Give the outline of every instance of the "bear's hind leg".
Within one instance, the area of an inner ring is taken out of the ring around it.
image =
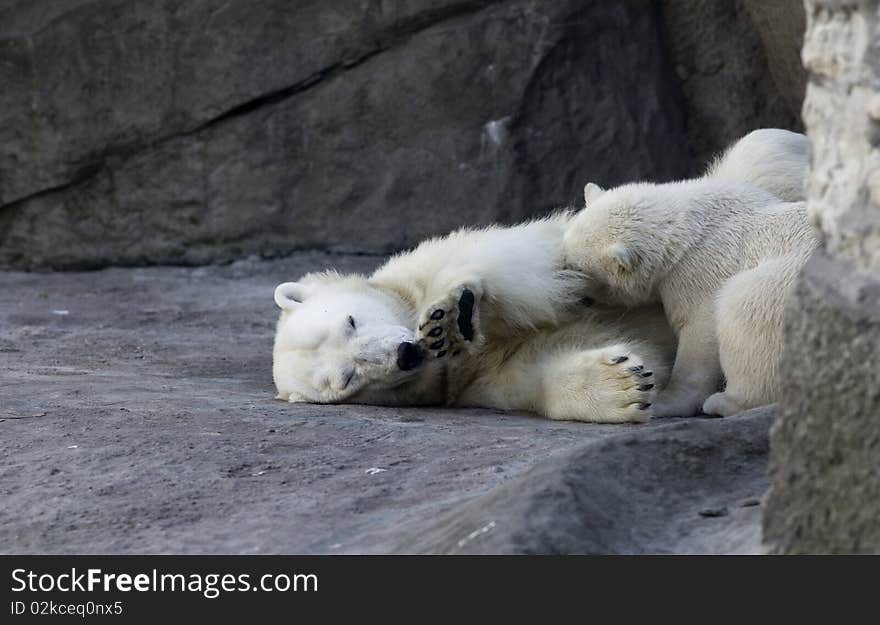
[[[566,351],[550,354],[538,364],[542,381],[542,401],[538,411],[550,419],[613,423],[647,421],[651,415],[650,409],[654,396],[654,374],[629,344],[620,344],[603,348],[578,351]]]
[[[727,381],[726,390],[709,398],[704,405],[704,412],[725,416],[777,401],[781,385],[780,361],[783,342],[783,315],[785,299],[790,291],[797,271],[797,260],[783,257],[766,261],[754,268],[737,274],[728,280],[719,292],[716,302],[717,330],[721,368]]]

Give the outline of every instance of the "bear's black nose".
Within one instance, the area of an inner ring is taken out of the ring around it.
[[[414,369],[420,365],[423,359],[423,354],[421,348],[416,344],[409,342],[403,342],[398,346],[397,353],[397,365],[400,370],[407,371]]]

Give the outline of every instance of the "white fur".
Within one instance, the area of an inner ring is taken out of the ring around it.
[[[510,228],[466,229],[424,242],[413,250],[393,257],[370,277],[316,273],[276,288],[275,301],[282,308],[274,348],[274,376],[279,398],[294,402],[365,403],[406,405],[441,404],[533,411],[549,418],[607,422],[644,421],[650,416],[655,388],[667,382],[675,350],[675,340],[659,307],[615,308],[583,305],[583,295],[595,285],[583,281],[583,274],[565,269],[562,242],[573,216],[566,212]],[[417,342],[427,355],[422,365],[410,371],[399,371],[395,353],[400,342]],[[468,337],[459,322],[460,302],[467,291],[474,295],[473,336]],[[613,250],[618,263],[625,265],[639,261],[627,247]],[[584,191],[587,197],[602,191],[594,185]],[[785,183],[793,188],[803,181],[799,179]],[[347,317],[353,317],[357,328],[351,328]],[[791,167],[779,175],[794,175]]]
[[[561,239],[571,215],[563,214],[509,228],[467,229],[425,242],[412,251],[393,257],[370,277],[312,274],[297,282],[278,286],[283,307],[277,330],[274,354],[274,376],[279,398],[290,401],[370,403],[408,405],[437,404],[528,410],[551,418],[609,422],[644,421],[649,417],[654,384],[665,382],[675,344],[661,313],[655,308],[636,311],[586,309],[575,286],[576,275],[562,269]],[[477,302],[474,323],[476,334],[470,342],[457,335],[457,305],[464,287],[474,292]],[[415,371],[400,372],[395,365],[394,349],[400,342],[415,340],[425,348],[425,362]],[[427,334],[432,328],[443,329],[444,349],[429,349],[438,338]],[[352,333],[345,322],[350,314],[356,321],[357,330]],[[442,320],[432,320],[430,315],[439,308],[446,311]],[[286,293],[295,293],[297,302],[290,304]],[[369,345],[382,345],[367,355]]]
[[[751,132],[735,143],[714,161],[707,170],[706,177],[728,182],[749,184],[765,190],[788,202],[804,201],[806,197],[805,181],[809,160],[809,142],[805,135],[781,129],[759,129]]]
[[[398,346],[401,342],[414,340],[408,312],[397,299],[386,295],[357,278],[325,273],[306,276],[299,283],[285,283],[276,288],[275,298],[282,310],[277,326],[274,349],[273,374],[279,398],[291,401],[305,401],[317,403],[334,403],[366,387],[382,389],[406,381],[413,374],[400,371],[394,365]],[[349,315],[355,320],[355,327],[350,326]],[[292,293],[296,294],[295,300],[288,296]]]
[[[807,222],[804,203],[783,203],[772,191],[800,198],[807,150],[803,141],[784,131],[755,131],[728,150],[702,179],[664,184],[630,184],[602,193],[590,192],[591,203],[574,218],[563,240],[568,264],[583,272],[597,299],[631,306],[660,302],[679,341],[670,383],[657,398],[654,409],[656,414],[690,416],[701,410],[726,415],[778,399],[780,384],[779,357],[782,345],[782,309],[797,273],[817,243]],[[726,391],[716,394],[723,374],[727,381]]]

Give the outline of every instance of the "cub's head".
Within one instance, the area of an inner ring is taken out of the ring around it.
[[[617,305],[639,305],[652,300],[655,283],[659,238],[650,223],[654,208],[650,202],[643,200],[645,185],[628,185],[607,191],[591,183],[585,186],[585,208],[574,217],[564,233],[563,243],[566,266],[583,274],[590,297],[600,302]]]
[[[307,275],[298,282],[283,283],[275,289],[275,302],[282,310],[277,327],[273,355],[273,373],[279,399],[317,403],[339,403],[363,401],[364,395],[397,387],[419,375],[424,361],[422,350],[415,342],[415,317],[401,299],[374,286],[362,277],[323,273]]]

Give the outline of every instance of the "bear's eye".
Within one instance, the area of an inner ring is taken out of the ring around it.
[[[356,328],[356,324],[354,319],[350,314],[347,319],[349,327],[350,326],[354,331]]]

